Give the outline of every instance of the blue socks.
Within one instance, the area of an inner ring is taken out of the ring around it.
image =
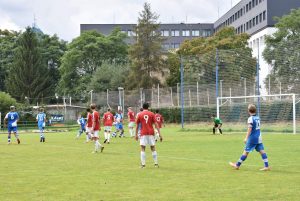
[[[237,167],[241,167],[239,166],[246,160],[247,156],[246,155],[242,155],[236,164]]]
[[[265,153],[261,155],[264,162],[265,167],[269,167],[267,154]]]

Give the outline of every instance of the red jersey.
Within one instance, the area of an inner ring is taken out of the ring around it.
[[[114,118],[112,113],[110,112],[106,112],[105,114],[104,112],[103,119],[104,126],[112,126],[113,124]]]
[[[129,113],[127,114],[129,119],[129,122],[135,122],[135,114],[132,110],[131,112],[127,112]]]
[[[91,118],[93,118],[92,114],[88,112],[87,115],[87,127],[90,128],[91,128],[93,123],[93,119]]]
[[[162,128],[162,125],[164,121],[163,116],[160,114],[156,113],[155,115],[155,119],[157,123],[159,128]]]
[[[145,110],[141,112],[140,111],[139,116],[138,114],[136,122],[138,126],[139,123],[141,123],[141,136],[146,135],[154,135],[153,123],[154,125],[155,123],[155,117],[154,113],[151,112],[147,110]]]
[[[94,126],[93,130],[96,131],[100,130],[100,116],[99,112],[95,111],[94,111],[92,115],[93,115],[93,120]]]

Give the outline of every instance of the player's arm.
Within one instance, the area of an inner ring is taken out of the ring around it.
[[[136,127],[135,138],[137,142],[138,139],[138,129],[140,121],[138,117],[136,119]]]
[[[4,119],[4,127],[8,126],[7,125],[8,119],[8,115],[7,113]]]

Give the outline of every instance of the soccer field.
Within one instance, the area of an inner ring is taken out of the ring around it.
[[[164,142],[157,144],[160,168],[154,168],[151,153],[147,147],[146,169],[140,169],[140,151],[138,143],[130,138],[113,138],[111,144],[105,145],[104,153],[92,154],[94,147],[92,143],[85,144],[83,135],[79,140],[75,140],[77,131],[65,133],[52,133],[46,134],[46,144],[39,143],[39,134],[20,134],[21,145],[14,144],[7,145],[7,135],[0,135],[0,200],[40,200],[131,200],[253,200],[299,200],[300,194],[300,135],[282,134],[266,134],[262,136],[272,169],[268,172],[262,172],[258,170],[264,165],[258,153],[251,153],[239,171],[232,169],[228,164],[229,160],[236,162],[242,152],[244,134],[234,133],[226,133],[221,136],[203,132],[181,130],[179,126],[172,126],[161,129],[164,136]]]

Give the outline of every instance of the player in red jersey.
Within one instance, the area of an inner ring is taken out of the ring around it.
[[[100,149],[102,153],[104,148],[99,142],[99,131],[101,130],[100,123],[100,115],[98,111],[96,110],[96,106],[95,104],[91,104],[91,107],[93,119],[92,130],[91,128],[92,134],[92,140],[95,141],[95,151],[92,153],[97,153],[99,150]]]
[[[162,127],[163,124],[164,126],[164,119],[162,115],[160,114],[158,108],[155,112],[155,119],[157,123],[159,128],[161,129]],[[159,134],[157,130],[155,128],[155,141],[157,141],[159,137]]]
[[[89,108],[87,108],[87,116],[86,120],[87,118],[86,131],[86,142],[89,142],[90,138],[91,140],[91,136],[92,132],[91,131],[93,122],[92,119],[91,109]]]
[[[110,141],[110,135],[112,128],[112,126],[114,121],[114,117],[112,113],[110,112],[110,108],[108,108],[106,113],[104,113],[103,117],[104,131],[104,135],[105,139],[104,142],[105,144],[107,142],[109,145]]]
[[[157,153],[155,147],[154,130],[153,125],[153,123],[160,134],[160,132],[159,128],[156,122],[154,113],[148,110],[149,106],[149,104],[144,102],[143,107],[143,111],[138,114],[136,122],[137,125],[141,124],[141,134],[140,138],[141,154],[141,168],[145,168],[145,162],[146,156],[145,151],[146,145],[150,145],[151,151],[152,151],[152,155],[154,162],[155,167],[160,167],[158,166]],[[136,128],[136,140],[138,140],[138,125]],[[160,141],[164,140],[163,139],[161,134],[160,137]]]
[[[135,125],[135,114],[130,106],[128,109],[127,117],[128,115],[128,120],[129,124],[128,124],[130,136],[133,137],[135,137],[134,127]]]

